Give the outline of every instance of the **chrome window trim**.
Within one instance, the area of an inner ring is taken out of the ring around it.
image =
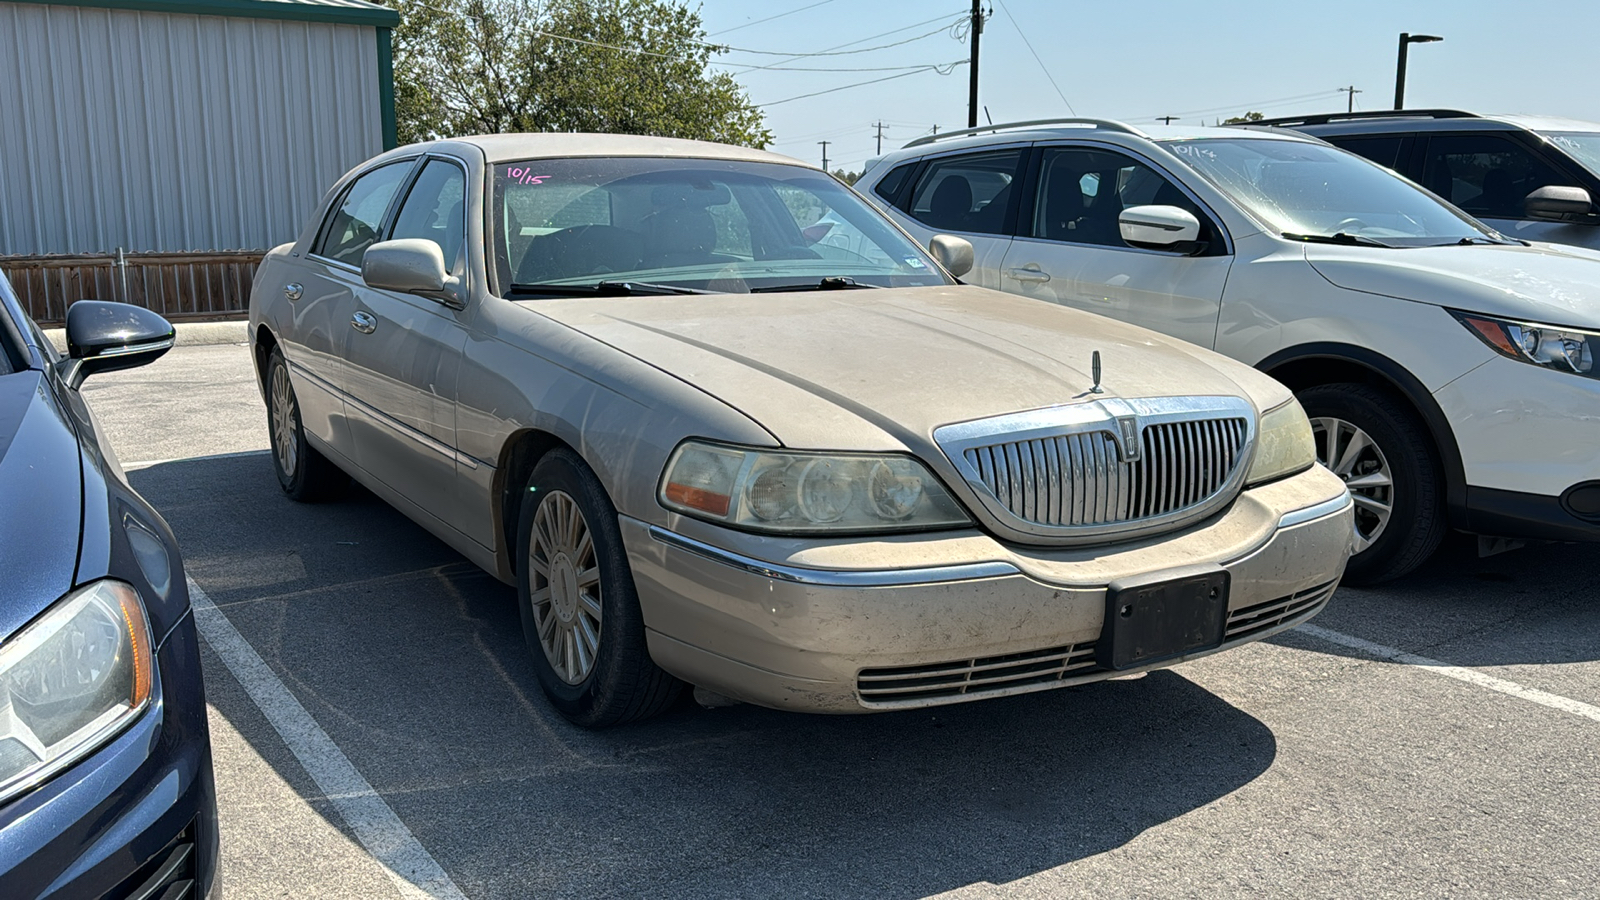
[[[656,542],[762,577],[785,582],[828,587],[851,588],[907,586],[965,581],[1020,575],[1022,571],[1010,563],[999,561],[889,570],[851,570],[819,569],[789,566],[756,559],[689,538],[656,525],[649,525],[648,532]]]
[[[1051,544],[1072,545],[1130,539],[1151,533],[1174,530],[1204,518],[1227,506],[1244,487],[1256,448],[1260,417],[1251,403],[1243,398],[1230,396],[1197,396],[1164,398],[1107,398],[1010,414],[942,426],[934,430],[933,439],[994,523],[1021,536],[1039,539]],[[1010,510],[990,489],[977,470],[966,458],[966,450],[994,444],[1105,431],[1118,434],[1118,418],[1137,416],[1136,440],[1141,442],[1147,426],[1221,417],[1244,418],[1247,432],[1234,469],[1216,493],[1198,503],[1157,516],[1107,524],[1055,526],[1030,522]]]

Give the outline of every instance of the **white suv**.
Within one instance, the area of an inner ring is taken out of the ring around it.
[[[1487,537],[1600,541],[1600,253],[1508,239],[1389,170],[1306,135],[1280,130],[1169,127],[1145,131],[1106,120],[1057,120],[955,132],[917,141],[872,163],[856,187],[924,242],[941,233],[960,235],[975,246],[975,283],[1116,317],[1214,349],[1267,371],[1296,391],[1315,428],[1321,461],[1345,479],[1357,502],[1357,548],[1348,579],[1370,582],[1401,575],[1426,560],[1450,526]]]

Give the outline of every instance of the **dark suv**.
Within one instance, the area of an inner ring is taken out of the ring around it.
[[[1456,110],[1405,110],[1318,115],[1264,120],[1251,124],[1289,128],[1320,138],[1379,163],[1407,177],[1508,236],[1528,240],[1553,242],[1600,250],[1600,210],[1592,201],[1600,195],[1600,124],[1545,116],[1483,116]]]

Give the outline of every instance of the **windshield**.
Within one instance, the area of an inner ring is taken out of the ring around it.
[[[1551,144],[1565,152],[1568,156],[1576,160],[1591,172],[1600,175],[1600,132],[1571,132],[1567,133],[1547,133],[1543,135]]]
[[[1429,246],[1498,236],[1392,172],[1351,153],[1320,144],[1306,142],[1240,138],[1173,141],[1164,146],[1276,231],[1295,238],[1349,238],[1351,243],[1378,243],[1391,246]]]
[[[665,291],[680,289],[733,293],[794,287],[806,289],[938,285],[950,283],[921,249],[845,186],[825,173],[797,166],[707,159],[617,158],[533,159],[494,167],[495,256],[504,289],[539,287],[549,295],[564,286],[593,289],[618,286]]]

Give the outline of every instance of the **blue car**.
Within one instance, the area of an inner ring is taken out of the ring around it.
[[[125,304],[79,301],[67,316],[68,358],[61,358],[21,307],[4,275],[0,275],[0,637],[0,898],[215,898],[218,840],[213,774],[197,634],[177,545],[167,524],[125,481],[77,388],[89,374],[150,363],[172,346],[175,332],[162,317]]]

